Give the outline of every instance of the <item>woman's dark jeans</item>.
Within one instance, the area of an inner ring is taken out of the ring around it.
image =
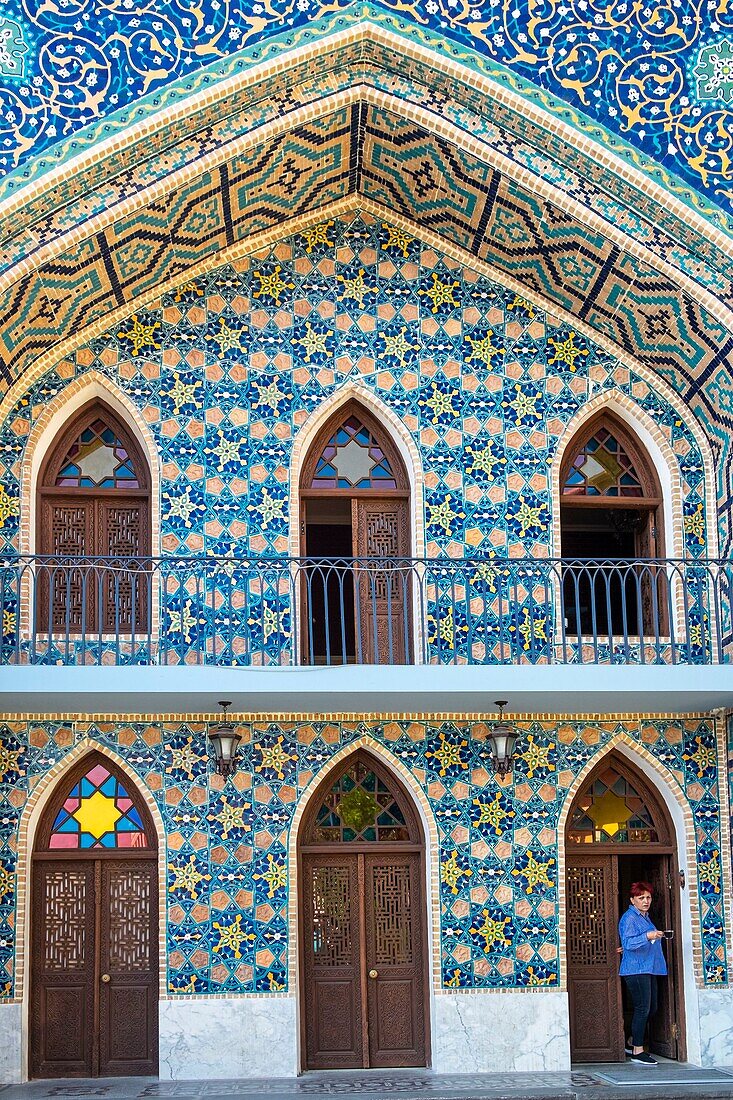
[[[623,978],[631,997],[633,1007],[632,1028],[632,1042],[634,1047],[643,1047],[646,1028],[648,1019],[656,1013],[658,1000],[657,993],[657,975],[643,974],[637,975],[627,975]]]

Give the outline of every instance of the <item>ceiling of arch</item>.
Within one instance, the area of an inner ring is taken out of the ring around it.
[[[478,64],[489,65],[509,86],[521,84],[551,96],[581,130],[587,125],[604,128],[611,146],[628,142],[632,158],[636,152],[670,173],[711,204],[730,213],[733,190],[733,79],[730,75],[732,13],[727,0],[680,0],[649,5],[618,0],[552,0],[542,6],[489,0],[383,0],[379,4],[341,0],[248,0],[235,6],[230,0],[203,0],[194,6],[171,0],[26,0],[0,17],[4,45],[0,55],[0,93],[3,139],[0,149],[0,173],[17,173],[18,184],[29,178],[24,168],[48,153],[51,163],[69,157],[85,140],[84,131],[97,125],[96,136],[111,133],[130,117],[157,110],[177,83],[189,86],[210,66],[212,82],[230,61],[241,64],[265,56],[271,39],[278,50],[366,19],[400,24],[415,43],[444,37],[451,48],[473,52]]]

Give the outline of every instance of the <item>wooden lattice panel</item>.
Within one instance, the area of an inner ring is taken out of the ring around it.
[[[606,932],[605,909],[607,900],[605,894],[605,879],[603,870],[588,866],[569,868],[567,883],[568,940],[570,947],[569,960],[571,964],[591,965],[606,958],[608,948]]]
[[[45,970],[63,972],[85,969],[86,961],[86,946],[85,935],[87,906],[90,900],[87,896],[87,875],[81,871],[58,869],[48,871],[45,877],[45,894],[44,917],[45,934],[42,964]]]
[[[319,866],[313,868],[311,881],[312,897],[314,961],[316,965],[335,967],[349,965],[353,962],[350,880],[350,870],[346,867]]]
[[[410,917],[410,866],[376,865],[373,870],[374,909],[374,958],[377,965],[404,965],[413,963],[412,925]]]

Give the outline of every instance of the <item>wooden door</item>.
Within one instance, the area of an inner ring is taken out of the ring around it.
[[[616,856],[606,855],[580,857],[571,852],[568,854],[567,889],[568,982],[569,986],[571,1048],[573,1061],[582,1062],[609,1062],[623,1060],[623,1022],[620,990],[617,921],[617,875]]]
[[[361,923],[359,909],[358,856],[330,854],[326,856],[305,856],[303,862],[302,891],[304,907],[304,975],[307,1060],[307,1068],[361,1068],[363,1063],[362,978]]]
[[[676,975],[676,951],[680,948],[675,939],[680,933],[680,926],[674,915],[674,899],[672,893],[671,857],[666,855],[649,862],[648,879],[653,888],[653,898],[649,916],[659,930],[671,929],[676,934],[672,939],[663,941],[662,948],[666,957],[668,974],[666,978],[661,978],[657,980],[658,1000],[657,1013],[649,1020],[649,1044],[652,1051],[666,1058],[675,1059],[679,1058],[679,1037],[680,1031],[676,1015],[675,979]]]
[[[103,861],[101,867],[99,966],[101,972],[99,986],[99,1076],[157,1075],[158,999],[157,913],[157,867],[150,859]]]
[[[304,992],[306,1067],[310,1069],[351,1069],[425,1066],[427,1054],[426,1036],[421,873],[419,853],[383,851],[371,853],[328,853],[303,856],[303,898]]]
[[[33,873],[33,947],[30,1021],[31,1039],[30,1076],[56,1078],[71,1076],[92,1077],[94,1062],[93,1043],[96,969],[95,950],[96,891],[94,863],[88,860],[36,862]]]
[[[410,597],[410,573],[407,561],[403,570],[393,560],[387,568],[379,569],[378,558],[405,559],[409,556],[409,524],[408,501],[399,498],[377,499],[358,498],[352,500],[352,520],[354,544],[354,556],[360,559],[377,559],[374,564],[362,562],[358,567],[355,586],[357,646],[361,642],[363,651],[360,663],[381,664],[404,664],[411,647]]]
[[[39,1078],[150,1075],[157,1074],[157,865],[154,858],[93,858],[75,859],[35,857],[33,876],[33,949],[32,953],[30,1075]]]
[[[376,1068],[388,1068],[426,1065],[423,971],[422,912],[420,857],[417,853],[367,854],[365,860],[366,985],[369,1050],[369,1065]]]

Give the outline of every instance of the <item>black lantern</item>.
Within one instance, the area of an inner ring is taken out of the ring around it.
[[[499,775],[506,775],[511,771],[514,748],[519,735],[516,730],[503,721],[502,708],[507,705],[507,700],[495,701],[495,705],[499,710],[499,722],[494,725],[489,734],[492,756],[492,763],[495,770]]]
[[[214,748],[217,773],[223,776],[229,776],[234,772],[235,768],[237,750],[241,737],[232,723],[227,720],[227,708],[231,705],[231,701],[219,701],[218,705],[224,711],[224,720],[218,724],[210,727],[209,732],[209,738]]]

